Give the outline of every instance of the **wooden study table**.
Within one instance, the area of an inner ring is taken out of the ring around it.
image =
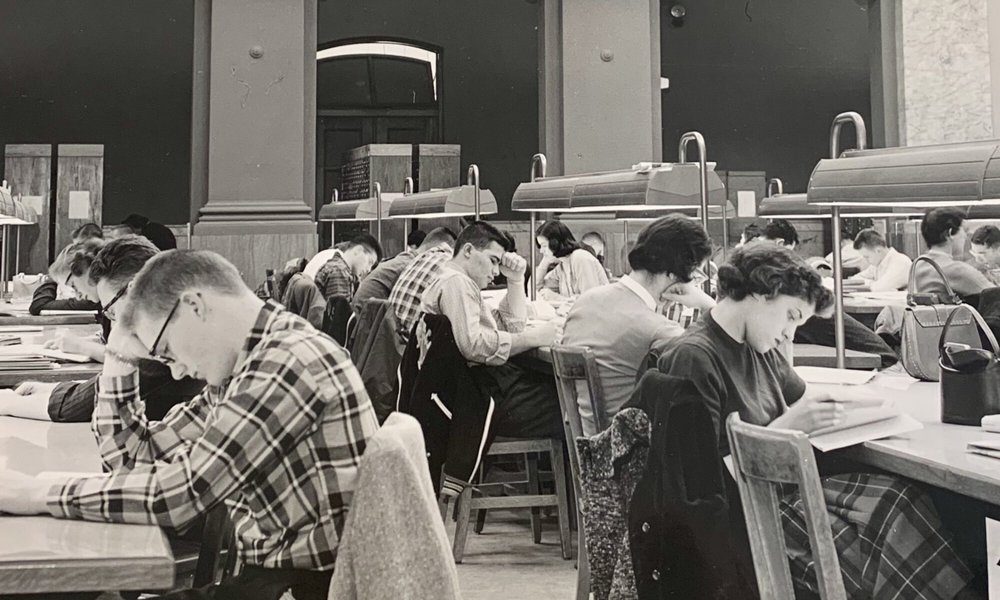
[[[44,593],[84,591],[169,589],[174,583],[174,559],[164,535],[157,526],[113,524],[67,520],[44,516],[0,516],[0,593]],[[59,424],[0,416],[0,469],[31,475],[52,471],[71,472],[100,472],[98,450],[88,424]]]
[[[922,429],[899,436],[870,442],[836,451],[840,455],[903,476],[987,502],[994,505],[1000,505],[1000,460],[965,452],[968,442],[990,439],[1000,440],[1000,434],[987,432],[978,427],[945,424],[940,422],[940,387],[938,383],[916,382],[903,389],[886,388],[886,394],[896,398],[896,406],[924,424]],[[871,386],[878,390],[880,379],[888,376],[880,375]]]
[[[794,344],[793,355],[793,362],[795,366],[809,366],[836,367],[835,348],[809,344]],[[845,350],[845,364],[848,369],[870,370],[879,368],[881,364],[881,356],[853,350]],[[527,367],[544,370],[551,370],[551,354],[548,347],[529,350],[516,357],[519,363]]]

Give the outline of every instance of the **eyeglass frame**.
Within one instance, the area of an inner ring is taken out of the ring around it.
[[[160,342],[166,330],[174,315],[179,307],[181,300],[179,296],[168,313],[164,322],[149,351],[149,356],[154,359],[165,364],[169,364],[174,362],[173,358],[162,355],[156,353],[156,349]]]
[[[127,292],[131,284],[127,282],[106,305],[101,306],[101,312],[107,316],[109,309],[117,303]]]

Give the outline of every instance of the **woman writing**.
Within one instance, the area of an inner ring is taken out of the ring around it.
[[[852,401],[844,391],[805,384],[778,349],[792,341],[796,328],[817,313],[828,312],[833,302],[830,292],[823,287],[818,273],[786,248],[768,244],[758,244],[739,249],[719,271],[719,303],[662,354],[657,367],[664,373],[691,379],[708,406],[717,430],[720,455],[729,454],[724,422],[729,413],[738,412],[743,421],[762,426],[810,432],[836,424],[843,418],[845,401]],[[955,598],[973,577],[958,555],[928,496],[911,482],[894,476],[865,473],[848,473],[821,478],[845,587],[850,598]],[[795,587],[818,594],[803,505],[797,491],[787,490],[780,499],[786,546]]]

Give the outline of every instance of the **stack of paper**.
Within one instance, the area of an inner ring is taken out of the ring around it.
[[[69,362],[82,363],[91,362],[91,360],[87,355],[69,353],[58,350],[45,348],[41,345],[20,344],[13,346],[0,347],[0,360],[15,358],[30,358],[55,360],[63,362]]]
[[[0,355],[0,372],[4,372],[28,370],[47,370],[55,367],[56,363],[49,359],[37,356],[16,356],[18,355],[4,356]]]
[[[1000,440],[981,440],[983,441],[969,442],[967,446],[967,450],[972,453],[996,458],[1000,458]]]

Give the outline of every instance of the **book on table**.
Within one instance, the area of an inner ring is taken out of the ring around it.
[[[987,456],[994,458],[1000,458],[1000,440],[979,440],[981,441],[969,442],[967,446],[967,451],[971,453]]]
[[[891,399],[879,406],[865,406],[851,407],[848,401],[844,419],[836,425],[811,432],[808,437],[811,444],[817,449],[823,452],[839,449],[857,444],[912,432],[923,427],[922,423],[897,409]]]

